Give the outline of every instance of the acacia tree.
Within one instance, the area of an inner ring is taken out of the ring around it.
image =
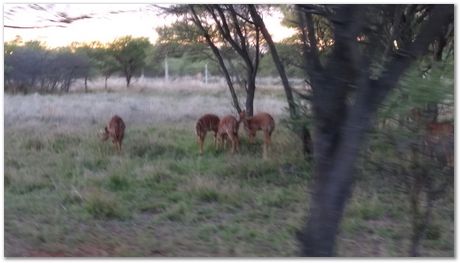
[[[168,13],[173,13],[191,22],[197,27],[200,34],[211,49],[216,58],[229,87],[232,97],[234,105],[238,112],[241,111],[236,94],[228,65],[224,61],[224,56],[221,48],[226,46],[231,47],[231,51],[236,53],[241,60],[244,70],[244,87],[246,95],[245,107],[248,115],[252,116],[253,112],[253,104],[256,87],[256,80],[261,54],[262,38],[259,27],[255,26],[250,16],[247,6],[243,5],[179,5],[166,9]]]
[[[104,78],[104,88],[107,89],[107,82],[110,77],[116,72],[121,70],[121,67],[113,55],[114,51],[110,50],[110,47],[99,42],[96,41],[89,44],[87,48],[88,54],[94,66],[97,70]]]
[[[134,38],[130,36],[127,36],[116,39],[110,45],[110,49],[113,53],[113,55],[120,65],[121,68],[126,80],[127,87],[129,87],[132,78],[134,74],[142,68],[145,64],[144,57],[145,59],[145,50],[150,44],[147,38],[142,37],[138,38]]]
[[[256,27],[259,28],[263,36],[266,41],[270,51],[273,60],[283,84],[284,89],[289,108],[290,116],[292,119],[297,120],[299,117],[295,103],[291,87],[289,83],[285,69],[271,36],[267,29],[263,20],[255,6],[250,4],[248,7],[250,13]],[[308,129],[305,125],[301,125],[299,133],[301,139],[303,143],[303,149],[304,153],[309,154],[312,152],[311,138],[310,133]]]
[[[383,5],[340,5],[328,6],[298,5],[299,23],[301,25],[302,39],[305,44],[304,51],[306,67],[313,92],[312,99],[314,119],[313,143],[314,149],[314,186],[311,196],[309,216],[305,226],[299,236],[303,256],[331,256],[335,254],[335,240],[346,203],[352,192],[354,166],[361,148],[365,142],[367,132],[371,126],[377,110],[388,94],[396,85],[403,74],[416,59],[427,53],[429,44],[434,42],[440,29],[453,22],[453,5],[404,5],[404,11],[398,12],[393,8]],[[323,61],[319,60],[315,26],[312,18],[313,14],[327,19],[332,27],[334,45],[331,51]],[[394,36],[390,36],[384,44],[386,54],[382,54],[381,28],[388,25],[399,32]],[[412,25],[402,26],[399,21],[409,21]],[[383,19],[383,13],[392,13],[389,19]]]

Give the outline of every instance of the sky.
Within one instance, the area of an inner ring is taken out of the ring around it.
[[[146,37],[153,43],[155,43],[157,36],[155,28],[166,25],[174,21],[175,17],[169,17],[159,16],[156,8],[150,4],[76,4],[65,3],[61,4],[40,4],[35,10],[26,6],[29,4],[4,4],[4,25],[25,27],[40,26],[46,28],[22,29],[8,28],[4,26],[4,41],[9,41],[15,39],[18,35],[25,41],[34,40],[38,40],[42,42],[46,42],[49,47],[55,47],[66,46],[73,42],[88,42],[96,40],[105,43],[110,42],[119,37],[130,35],[134,37]],[[281,19],[281,14],[275,13],[271,16],[264,16],[264,20],[270,33],[272,34],[274,41],[278,41],[291,35],[294,30],[283,27],[280,23]],[[78,20],[63,27],[55,27],[56,23],[49,22],[48,19],[53,19],[53,15],[63,11],[72,17],[80,16],[86,14],[94,14],[94,18]],[[46,10],[36,10],[44,7]]]

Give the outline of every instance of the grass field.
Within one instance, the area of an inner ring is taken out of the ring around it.
[[[298,256],[295,234],[302,226],[307,215],[309,185],[311,181],[310,166],[302,158],[300,145],[295,136],[280,121],[285,115],[286,104],[280,91],[256,94],[255,111],[269,111],[274,115],[277,125],[274,134],[272,151],[268,160],[262,160],[260,134],[256,145],[248,145],[245,131],[240,128],[241,154],[232,155],[227,151],[215,151],[209,135],[206,142],[205,155],[200,156],[194,132],[194,122],[204,112],[214,112],[220,115],[232,113],[227,92],[213,91],[194,92],[183,90],[165,91],[100,93],[55,95],[5,95],[5,147],[4,202],[5,256],[278,256]],[[384,179],[360,171],[357,180],[354,195],[348,206],[338,240],[338,256],[407,256],[410,233],[407,202],[402,194],[385,187]],[[422,256],[454,256],[453,193],[437,203],[430,233],[422,245]],[[122,116],[127,126],[123,152],[117,155],[110,142],[102,143],[95,134],[114,113]]]

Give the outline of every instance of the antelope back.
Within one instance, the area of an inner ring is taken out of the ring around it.
[[[262,112],[253,116],[252,121],[253,122],[257,125],[256,126],[263,130],[265,130],[271,132],[275,127],[274,119],[273,118],[270,114],[263,112]]]
[[[196,124],[196,132],[198,136],[202,136],[208,131],[212,131],[217,132],[220,120],[218,116],[213,114],[206,114],[201,117],[198,120]]]
[[[247,116],[245,111],[241,111],[243,112],[240,112],[240,122],[244,122],[245,128],[253,131],[260,130],[265,130],[271,133],[274,129],[275,125],[273,117],[269,114],[264,112],[256,113],[253,117],[249,117]]]
[[[122,138],[124,134],[125,126],[124,122],[120,116],[116,115],[112,117],[106,129],[107,131],[110,135],[111,136],[115,138]]]
[[[239,122],[235,117],[231,115],[227,115],[221,119],[218,130],[219,134],[229,133],[236,134],[238,133],[239,126]]]
[[[454,128],[452,123],[448,122],[431,122],[426,125],[426,136],[425,138],[428,149],[437,159],[441,159],[447,165],[453,167],[454,153]]]
[[[431,137],[437,137],[450,136],[454,134],[454,127],[452,123],[448,122],[430,122],[432,123],[428,123],[426,127],[427,135]]]

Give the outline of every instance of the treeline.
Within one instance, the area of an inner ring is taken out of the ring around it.
[[[69,46],[51,49],[43,43],[36,41],[24,42],[20,39],[4,43],[5,91],[14,93],[43,92],[69,92],[72,83],[79,79],[84,79],[85,91],[89,90],[88,80],[101,77],[105,79],[105,88],[107,88],[107,81],[111,76],[125,77],[128,88],[133,77],[164,77],[167,69],[167,74],[172,77],[181,76],[195,76],[205,74],[206,69],[209,76],[220,76],[220,68],[205,44],[180,44],[171,42],[151,44],[147,38],[134,38],[130,36],[125,36],[108,43],[101,43],[96,41],[89,43],[73,43]],[[259,76],[271,76],[276,77],[278,73],[269,53],[261,57],[259,72]],[[232,70],[233,78],[238,78],[239,60],[233,53],[228,52],[225,61]],[[278,43],[280,50],[284,50],[283,58],[288,62],[295,58],[295,50],[287,44]],[[302,78],[302,69],[294,63],[286,63],[289,77]]]

